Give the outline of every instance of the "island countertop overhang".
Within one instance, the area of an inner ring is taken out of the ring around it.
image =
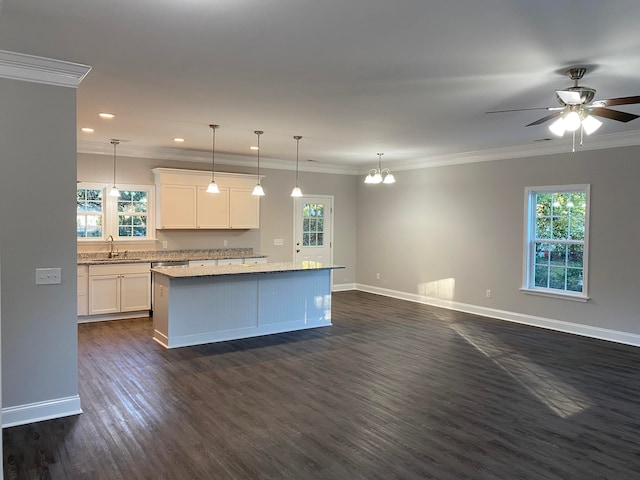
[[[151,272],[163,275],[173,279],[215,276],[234,275],[263,274],[302,271],[312,271],[342,269],[346,266],[338,265],[319,265],[311,263],[275,262],[274,263],[246,264],[215,266],[179,267],[162,267],[152,268]]]

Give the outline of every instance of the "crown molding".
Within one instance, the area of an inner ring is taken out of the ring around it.
[[[163,147],[137,146],[131,143],[121,142],[118,147],[118,155],[131,157],[169,160],[200,163],[211,163],[211,152]],[[354,175],[359,173],[357,167],[323,163],[319,162],[300,162],[299,171],[322,173]],[[216,163],[233,166],[256,167],[256,158],[252,156],[226,154],[216,152]],[[113,150],[109,144],[102,142],[92,142],[77,140],[77,153],[86,154],[113,155]],[[261,157],[260,160],[261,168],[295,171],[295,161]]]
[[[572,143],[569,136],[544,142],[537,142],[533,144],[465,152],[454,154],[429,157],[402,162],[394,162],[391,167],[387,166],[393,171],[411,170],[499,160],[571,153]],[[640,145],[640,131],[627,132],[585,137],[582,147],[576,146],[576,154],[583,151],[634,146]],[[361,169],[358,173],[365,174],[370,170]]]
[[[4,78],[72,88],[77,88],[81,82],[91,69],[90,66],[58,60],[35,56],[19,53],[0,50],[0,78]]]
[[[533,144],[459,153],[447,155],[424,157],[406,161],[393,162],[385,164],[392,172],[482,162],[530,157],[571,153],[571,143],[569,137]],[[122,156],[203,163],[210,163],[210,152],[162,147],[154,147],[138,146],[128,143],[120,143],[118,151]],[[576,154],[583,151],[634,146],[640,145],[640,131],[616,133],[585,138],[583,147],[576,147]],[[349,166],[317,162],[303,162],[298,170],[308,172],[350,175],[366,175],[372,165],[362,166]],[[216,154],[216,162],[226,165],[248,167],[255,167],[255,157],[242,155]],[[77,153],[89,154],[112,155],[112,149],[107,143],[78,141]],[[295,171],[295,162],[291,161],[261,157],[261,166],[266,168]]]

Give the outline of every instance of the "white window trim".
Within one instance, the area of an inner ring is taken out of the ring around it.
[[[118,214],[117,209],[117,197],[110,197],[108,193],[112,185],[107,183],[85,182],[81,182],[77,184],[77,188],[103,189],[103,237],[81,238],[77,238],[77,243],[83,245],[104,243],[109,235],[113,236],[115,242],[119,244],[154,244],[157,242],[155,224],[155,185],[130,184],[118,184],[119,190],[144,190],[148,192],[147,230],[148,236],[143,238],[127,237],[119,237],[118,232],[117,218]]]
[[[590,184],[574,184],[570,185],[538,186],[525,188],[524,203],[523,262],[521,291],[526,294],[583,302],[587,302],[590,298],[588,292],[589,239],[590,207]],[[556,192],[586,192],[585,225],[585,235],[583,245],[583,287],[582,292],[573,292],[547,288],[534,287],[532,279],[533,250],[530,246],[532,235],[535,230],[535,216],[530,214],[531,210],[535,211],[535,193],[553,193]]]

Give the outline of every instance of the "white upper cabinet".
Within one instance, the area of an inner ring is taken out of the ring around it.
[[[253,187],[249,188],[243,188],[235,187],[230,189],[229,194],[230,211],[229,212],[230,216],[229,220],[231,228],[246,229],[259,228],[259,201],[260,197],[252,195]]]
[[[216,173],[215,178],[220,190],[218,194],[207,193],[206,189],[211,179],[211,172],[165,168],[153,168],[157,195],[156,224],[158,229],[250,229],[259,228],[259,219],[260,203],[259,198],[251,195],[256,179],[255,175],[248,175],[222,172]]]
[[[229,189],[224,187],[219,188],[221,193],[215,194],[207,193],[207,187],[203,186],[197,186],[197,208],[196,227],[208,229],[225,229],[230,227],[229,218],[230,214],[229,203]]]
[[[192,185],[184,185],[162,184],[159,189],[160,193],[157,208],[157,221],[163,223],[158,223],[158,228],[166,228],[183,229],[196,228],[196,219],[197,215],[196,204],[196,186]]]

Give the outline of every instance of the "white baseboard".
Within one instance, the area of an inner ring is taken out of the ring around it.
[[[361,291],[444,308],[507,321],[593,338],[634,346],[640,347],[640,335],[597,327],[519,313],[501,310],[475,305],[462,303],[382,288],[363,284],[356,284],[356,289]]]
[[[144,318],[149,316],[149,310],[144,310],[140,311],[130,312],[111,314],[101,314],[82,316],[78,316],[78,323],[87,323],[104,321],[119,320],[140,318]]]
[[[79,395],[70,397],[62,398],[11,407],[2,408],[2,428],[15,426],[57,418],[65,417],[82,413]]]
[[[332,292],[338,292],[343,291],[356,290],[357,288],[355,283],[350,283],[348,284],[336,284],[332,285],[332,289],[331,287]]]

